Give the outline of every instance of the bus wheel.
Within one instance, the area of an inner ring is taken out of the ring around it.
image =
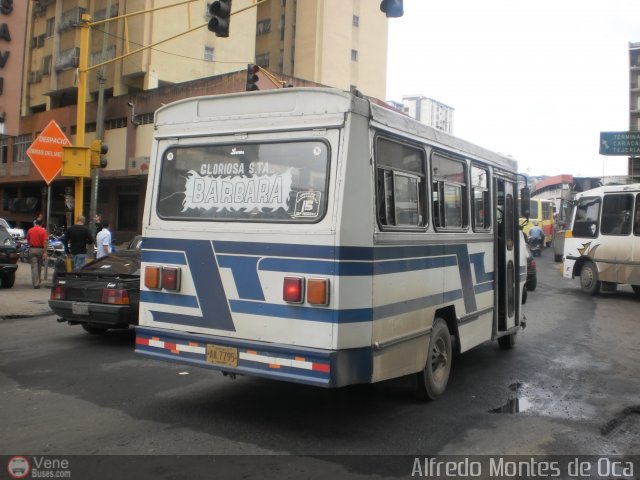
[[[429,343],[427,361],[424,369],[416,374],[417,378],[418,395],[421,400],[434,400],[443,394],[446,388],[451,370],[452,352],[452,346],[451,337],[447,326],[444,320],[440,318],[435,318]]]
[[[500,349],[504,350],[508,350],[513,348],[515,346],[517,338],[517,333],[512,333],[514,334],[505,335],[501,337],[498,338],[498,342]]]
[[[597,269],[594,263],[589,260],[582,265],[580,277],[580,281],[582,290],[589,295],[593,296],[599,294],[601,282],[598,279],[598,274]]]
[[[632,288],[636,295],[639,296],[640,296],[640,285],[632,285]]]

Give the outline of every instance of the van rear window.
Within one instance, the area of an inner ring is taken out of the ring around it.
[[[279,222],[318,222],[324,215],[326,210],[329,151],[327,144],[321,141],[296,141],[292,142],[185,146],[172,147],[163,152],[157,208],[159,216],[165,219]]]

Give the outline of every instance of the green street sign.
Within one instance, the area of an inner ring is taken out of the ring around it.
[[[627,132],[600,132],[600,147],[599,152],[601,155],[620,156],[640,156],[640,132],[636,131],[631,131]]]

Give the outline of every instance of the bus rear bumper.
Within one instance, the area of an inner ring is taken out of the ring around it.
[[[373,355],[371,347],[340,350],[328,350],[230,338],[137,326],[135,353],[148,357],[177,363],[188,364],[238,375],[248,375],[331,388],[360,383],[370,383],[372,376]]]

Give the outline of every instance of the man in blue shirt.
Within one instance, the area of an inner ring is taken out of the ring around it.
[[[544,241],[544,233],[542,229],[538,226],[538,222],[534,220],[533,227],[529,230],[529,235],[532,241],[539,241],[541,245]]]

